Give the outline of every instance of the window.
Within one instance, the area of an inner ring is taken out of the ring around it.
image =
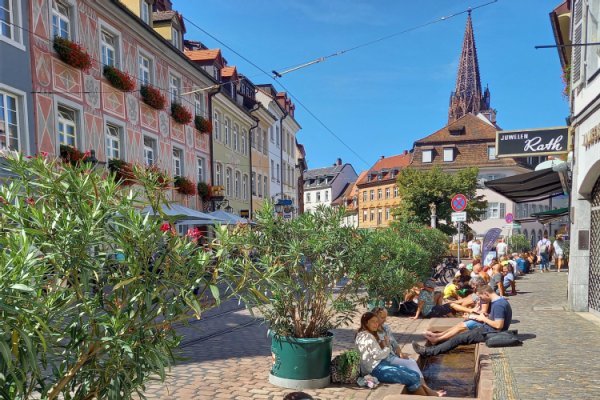
[[[0,92],[0,149],[20,150],[20,131],[19,122],[18,99],[17,97],[5,92]]]
[[[280,181],[280,165],[281,164],[277,163],[276,176],[278,184]]]
[[[368,213],[367,210],[363,210],[363,222],[366,222],[368,217]]]
[[[183,176],[182,151],[181,149],[173,148],[173,176]]]
[[[362,192],[363,198],[363,202],[366,202],[367,200],[367,192],[366,190]]]
[[[273,160],[271,160],[271,180],[274,181],[275,179],[276,172],[275,171],[275,165]]]
[[[239,129],[236,123],[233,126],[233,148],[235,151],[239,151],[238,132]]]
[[[497,219],[504,218],[506,213],[506,204],[504,203],[493,202],[489,202],[486,214],[486,218],[489,219]]]
[[[311,202],[311,195],[310,193],[306,193],[306,202],[309,203]]]
[[[145,0],[141,0],[140,3],[140,16],[141,20],[147,24],[151,24],[151,17],[152,13],[151,8],[152,6]]]
[[[206,117],[206,101],[205,97],[203,93],[195,93],[194,98],[194,105],[195,115]]]
[[[118,67],[117,52],[117,37],[113,34],[102,28],[101,33],[101,60],[104,66],[111,66]]]
[[[276,137],[275,135],[276,145],[278,149],[280,146],[280,130],[279,126],[276,126]]]
[[[110,124],[106,124],[106,156],[107,160],[114,159],[121,159],[121,129],[117,126]]]
[[[182,36],[178,29],[172,25],[171,30],[171,42],[173,46],[180,50],[182,49]]]
[[[316,192],[316,201],[318,204],[321,200],[321,196],[320,192]]]
[[[378,189],[377,192],[377,196],[378,200],[381,200],[383,197],[383,193],[382,189]]]
[[[230,122],[229,118],[226,117],[225,119],[224,128],[224,142],[226,145],[230,145],[231,141],[230,130]]]
[[[488,146],[487,149],[488,160],[495,160],[496,158],[496,150],[495,146]]]
[[[206,182],[205,177],[205,159],[202,157],[198,157],[197,160],[197,181],[200,182]]]
[[[213,130],[216,141],[221,139],[220,130],[220,117],[219,113],[215,112],[214,111],[213,126]]]
[[[425,163],[431,163],[432,161],[432,150],[424,150],[422,153],[422,162]]]
[[[216,163],[215,166],[215,180],[216,186],[222,186],[223,184],[223,168],[221,164],[220,163]]]
[[[243,200],[248,200],[248,175],[244,174],[243,176],[242,183],[242,190]]]
[[[271,127],[269,127],[270,140],[273,144],[274,142],[274,130],[272,125]]]
[[[377,218],[377,223],[378,225],[382,224],[382,209],[380,208],[378,209]]]
[[[443,151],[444,162],[453,162],[454,160],[454,148],[444,148]]]
[[[58,126],[59,144],[71,146],[76,147],[77,143],[77,130],[76,111],[63,106],[58,106]]]
[[[324,193],[325,201],[329,201],[329,192],[327,189]]]
[[[268,197],[268,192],[267,179],[267,175],[263,176],[263,188],[264,196],[267,197]]]
[[[600,0],[589,0],[588,11],[587,39],[583,41],[589,43],[596,43],[600,41]],[[592,78],[596,72],[600,67],[600,49],[596,48],[599,46],[590,46],[585,48],[587,54],[585,59],[586,75],[588,78]]]
[[[373,201],[375,199],[374,194],[374,190],[370,190],[370,196],[369,196],[371,201]]]
[[[19,27],[22,25],[20,12],[21,10],[19,6],[19,0],[4,0],[0,2],[0,39],[18,47],[24,49],[21,31],[23,30]]]
[[[389,187],[387,189],[386,187],[385,194],[385,199],[389,199],[391,195],[391,191]]]
[[[241,132],[240,135],[240,144],[241,152],[244,156],[245,155],[247,154],[247,150],[246,137],[245,133]]]
[[[226,196],[231,196],[232,194],[232,184],[231,179],[232,181],[232,172],[231,168],[226,168],[225,179]]]
[[[374,221],[375,217],[375,213],[373,209],[371,209],[370,212],[370,221]]]
[[[268,132],[263,131],[263,135],[262,150],[263,154],[267,155],[268,151],[267,133]]]
[[[144,136],[143,143],[143,152],[144,162],[146,166],[150,166],[155,164],[156,160],[156,140],[146,136]]]
[[[257,184],[258,196],[261,197],[263,196],[263,192],[262,188],[263,184],[262,183],[263,177],[260,173],[258,176]],[[266,197],[266,189],[264,193]],[[266,175],[265,178],[266,180]]]
[[[152,60],[148,57],[139,53],[138,59],[139,77],[141,84],[146,85],[150,85],[152,82]]]
[[[399,189],[398,187],[394,187],[394,198],[397,198],[399,195]]]
[[[169,89],[171,97],[171,102],[174,103],[178,103],[180,99],[181,87],[181,79],[178,77],[170,73],[169,78]]]
[[[238,171],[236,171],[234,177],[234,194],[235,198],[241,198],[240,186],[241,182],[241,173]]]
[[[386,220],[389,220],[391,216],[391,210],[388,206],[388,208],[386,208],[385,217]]]
[[[52,36],[54,37],[58,36],[63,38],[72,40],[71,33],[71,23],[70,19],[71,15],[71,10],[70,6],[65,3],[61,1],[55,0],[52,6]],[[3,25],[2,32],[4,36],[4,23]],[[3,3],[8,3],[4,0]],[[7,2],[10,4],[12,3],[9,1]],[[1,19],[4,21],[4,18]]]

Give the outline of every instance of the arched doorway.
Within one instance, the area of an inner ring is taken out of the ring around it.
[[[589,307],[597,311],[600,311],[600,177],[596,182],[592,191],[591,208],[590,241],[589,281]]]

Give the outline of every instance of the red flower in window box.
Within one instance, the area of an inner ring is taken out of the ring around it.
[[[178,123],[183,124],[189,124],[192,120],[192,114],[184,107],[178,103],[172,103],[171,108],[171,115],[174,120]]]
[[[67,145],[60,145],[60,156],[64,162],[69,163],[74,166],[81,162],[86,162],[89,157],[90,157],[91,153],[87,152],[84,153],[80,151],[75,147]]]
[[[80,69],[84,71],[88,71],[92,64],[91,57],[87,53],[82,46],[68,39],[57,36],[53,41],[53,47],[62,61],[73,67]]]
[[[204,201],[208,200],[210,198],[210,194],[211,190],[210,186],[204,182],[198,182],[197,187],[197,192],[199,197]]]
[[[147,85],[142,85],[140,88],[140,92],[142,99],[146,104],[155,109],[160,110],[164,109],[166,103],[166,99],[159,90],[151,86]]]
[[[115,179],[121,184],[126,186],[133,185],[136,181],[136,177],[134,173],[132,165],[123,160],[117,159],[111,159],[108,163],[109,170],[115,174]]]
[[[133,78],[128,74],[118,69],[113,66],[106,65],[103,69],[103,73],[105,77],[109,82],[112,86],[120,90],[128,92],[132,91],[135,87],[135,82]]]
[[[177,191],[183,195],[192,196],[196,195],[197,191],[196,190],[196,185],[192,181],[185,177],[179,176],[174,177],[174,184]]]
[[[212,133],[212,122],[208,119],[203,118],[202,116],[196,115],[194,120],[195,126],[197,130],[203,133],[208,133],[208,134]]]

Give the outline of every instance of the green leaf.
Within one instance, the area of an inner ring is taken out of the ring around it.
[[[12,289],[25,292],[34,292],[34,289],[26,285],[22,284],[14,284],[9,287]]]

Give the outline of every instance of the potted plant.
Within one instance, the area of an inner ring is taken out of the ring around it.
[[[192,181],[187,178],[183,176],[176,176],[174,179],[174,183],[176,190],[180,193],[184,195],[191,196],[196,195],[196,185]]]
[[[53,42],[53,47],[61,60],[72,67],[80,69],[84,71],[88,71],[92,63],[90,55],[84,50],[82,46],[68,39],[59,36],[55,36]]]
[[[197,130],[203,133],[211,133],[212,131],[212,124],[210,120],[198,115],[196,115],[194,120],[195,126]]]
[[[115,174],[115,180],[121,184],[126,186],[133,185],[136,179],[134,171],[132,165],[125,161],[120,159],[110,159],[108,162],[108,166],[109,170]]]
[[[210,187],[204,182],[198,182],[197,187],[197,192],[201,199],[204,201],[208,200],[210,197]]]
[[[185,107],[178,103],[172,103],[171,108],[171,115],[174,120],[178,123],[183,124],[189,124],[192,120],[192,115]]]
[[[332,382],[335,383],[350,384],[355,383],[360,374],[360,362],[361,356],[357,349],[350,349],[340,354],[333,359],[331,365],[331,374]]]
[[[161,94],[160,90],[148,85],[142,85],[140,88],[140,94],[144,103],[155,109],[160,110],[164,109],[166,102],[166,98]]]
[[[70,163],[71,165],[75,165],[82,161],[84,162],[90,157],[91,153],[89,152],[82,152],[73,146],[67,145],[60,145],[60,156],[64,162]]]
[[[279,217],[271,203],[267,203],[263,209],[257,212],[256,225],[249,227],[239,227],[237,235],[239,256],[230,262],[250,264],[264,277],[259,281],[250,277],[248,281],[254,282],[251,288],[242,294],[248,307],[256,307],[268,323],[273,361],[269,381],[275,385],[298,389],[326,387],[329,383],[333,336],[330,330],[349,323],[356,312],[356,307],[360,300],[360,275],[368,266],[359,262],[363,238],[355,228],[342,226],[344,211],[340,209],[321,207],[313,213],[305,213],[287,222]],[[336,285],[342,280],[344,284],[340,289]]]
[[[118,89],[123,91],[128,92],[132,91],[135,87],[135,82],[133,78],[128,74],[120,70],[113,66],[105,65],[103,69],[103,74],[110,84],[114,87]]]

